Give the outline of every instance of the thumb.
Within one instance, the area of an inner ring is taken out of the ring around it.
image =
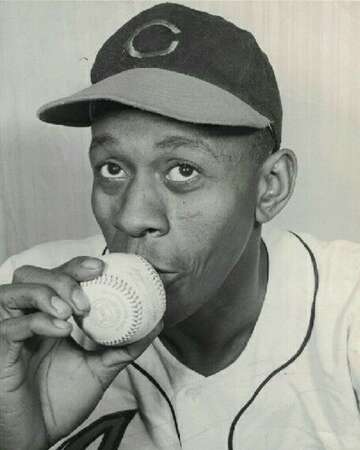
[[[79,256],[70,260],[64,264],[56,268],[55,270],[66,274],[74,279],[79,282],[82,281],[87,281],[95,278],[101,275],[104,269],[105,265],[104,261],[98,258],[83,256]]]
[[[104,347],[100,350],[95,352],[91,352],[87,354],[87,362],[94,374],[101,382],[101,384],[105,390],[118,373],[134,360],[138,358],[161,332],[163,328],[162,319],[151,332],[143,338],[133,343],[120,347]]]

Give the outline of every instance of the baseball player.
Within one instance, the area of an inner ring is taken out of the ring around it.
[[[73,95],[44,105],[39,111],[41,121],[70,126],[91,126],[90,160],[93,171],[92,208],[103,234],[82,240],[45,243],[8,259],[0,269],[0,450],[88,449],[195,450],[354,450],[360,447],[359,399],[360,367],[359,345],[360,325],[359,292],[360,246],[346,242],[323,243],[310,236],[284,232],[265,232],[262,226],[284,208],[293,191],[296,174],[295,153],[281,147],[282,110],[277,84],[269,61],[251,34],[220,18],[176,4],[160,4],[138,14],[113,34],[100,49],[91,72],[91,86]],[[167,305],[163,320],[144,338],[127,346],[89,349],[89,341],[77,324],[89,312],[90,304],[79,283],[96,278],[104,271],[100,255],[111,252],[135,253],[146,258],[158,272],[166,289]]]

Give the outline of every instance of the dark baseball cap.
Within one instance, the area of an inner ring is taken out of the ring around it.
[[[94,109],[99,102],[114,102],[152,112],[182,121],[200,124],[246,127],[258,129],[269,127],[278,147],[281,140],[282,110],[279,92],[272,67],[251,33],[236,26],[223,18],[177,4],[166,3],[157,5],[138,14],[116,31],[103,45],[97,55],[91,71],[91,86],[72,95],[46,104],[38,110],[39,118],[48,123],[79,127],[91,125]]]

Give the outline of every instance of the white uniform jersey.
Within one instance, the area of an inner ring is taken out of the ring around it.
[[[269,279],[263,307],[252,334],[243,352],[230,366],[208,377],[199,374],[180,363],[157,339],[135,362],[117,376],[89,418],[69,436],[52,448],[68,450],[161,450],[291,450],[358,450],[360,446],[360,420],[358,399],[360,392],[360,245],[343,241],[321,242],[308,235],[296,236],[290,232],[264,232],[264,239],[269,255]],[[0,283],[10,282],[14,267],[25,264],[54,267],[76,255],[100,256],[106,245],[101,235],[81,241],[66,241],[44,244],[9,259],[0,270]],[[75,339],[84,342],[78,330]]]

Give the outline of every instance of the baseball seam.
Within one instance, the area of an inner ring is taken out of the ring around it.
[[[92,285],[105,285],[113,289],[120,291],[126,298],[133,313],[133,319],[134,319],[126,333],[119,339],[113,340],[102,340],[98,342],[104,345],[114,345],[124,343],[133,337],[136,333],[142,320],[143,312],[143,307],[135,291],[127,282],[122,279],[119,279],[117,275],[105,273],[101,276],[93,280],[82,283],[83,286],[89,287]]]

